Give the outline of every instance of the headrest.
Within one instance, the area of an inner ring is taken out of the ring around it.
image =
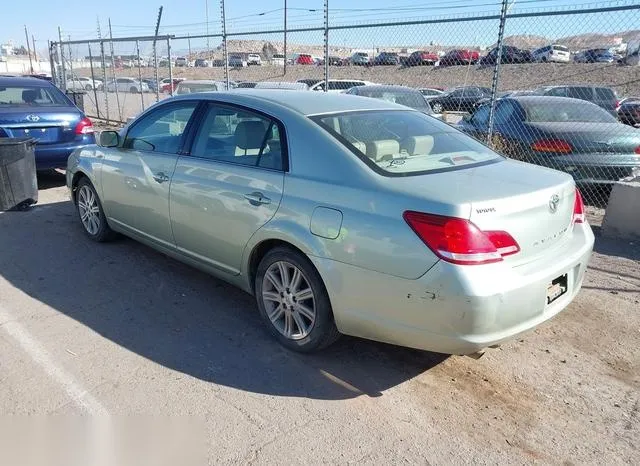
[[[265,136],[266,130],[262,121],[241,121],[237,126],[235,132],[235,142],[236,146],[242,149],[260,149],[262,145]]]

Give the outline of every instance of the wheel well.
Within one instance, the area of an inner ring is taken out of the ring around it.
[[[255,287],[255,279],[258,267],[263,257],[271,250],[277,247],[286,247],[296,251],[306,256],[304,252],[298,248],[287,242],[281,240],[273,239],[271,240],[265,240],[254,247],[249,260],[249,278],[252,294]]]
[[[89,178],[82,172],[79,171],[74,174],[71,185],[72,189],[72,200],[75,205],[76,201],[76,189],[78,184],[82,178]]]

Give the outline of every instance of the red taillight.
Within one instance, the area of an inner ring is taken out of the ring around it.
[[[78,135],[90,134],[94,133],[94,129],[91,120],[85,117],[76,125],[75,130],[75,134]]]
[[[573,213],[573,223],[582,223],[586,222],[585,209],[583,199],[578,189],[576,187],[575,193],[575,197]]]
[[[428,214],[410,211],[406,211],[402,216],[405,220],[423,242],[439,257],[448,262],[463,265],[475,265],[492,263],[502,261],[503,256],[517,253],[520,249],[516,241],[507,233],[503,231],[496,231],[484,232],[471,222],[465,219]]]
[[[636,154],[640,154],[640,146],[636,147],[634,151]]]
[[[541,139],[531,144],[531,148],[535,151],[542,152],[550,152],[566,154],[572,152],[573,148],[568,142],[562,140],[556,139]]]

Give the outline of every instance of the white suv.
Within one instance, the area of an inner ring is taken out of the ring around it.
[[[552,44],[538,49],[533,51],[532,54],[534,61],[543,62],[553,62],[568,63],[570,60],[570,53],[569,49],[565,46],[556,44]]]
[[[259,54],[248,54],[247,63],[249,65],[256,65],[260,66],[261,64],[261,58]]]

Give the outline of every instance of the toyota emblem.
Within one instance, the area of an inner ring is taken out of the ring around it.
[[[551,213],[555,213],[557,210],[560,200],[559,196],[557,194],[553,194],[555,195],[552,195],[549,201],[549,208],[551,212]]]
[[[39,115],[31,114],[27,116],[26,119],[27,120],[31,122],[38,122],[40,119]]]

